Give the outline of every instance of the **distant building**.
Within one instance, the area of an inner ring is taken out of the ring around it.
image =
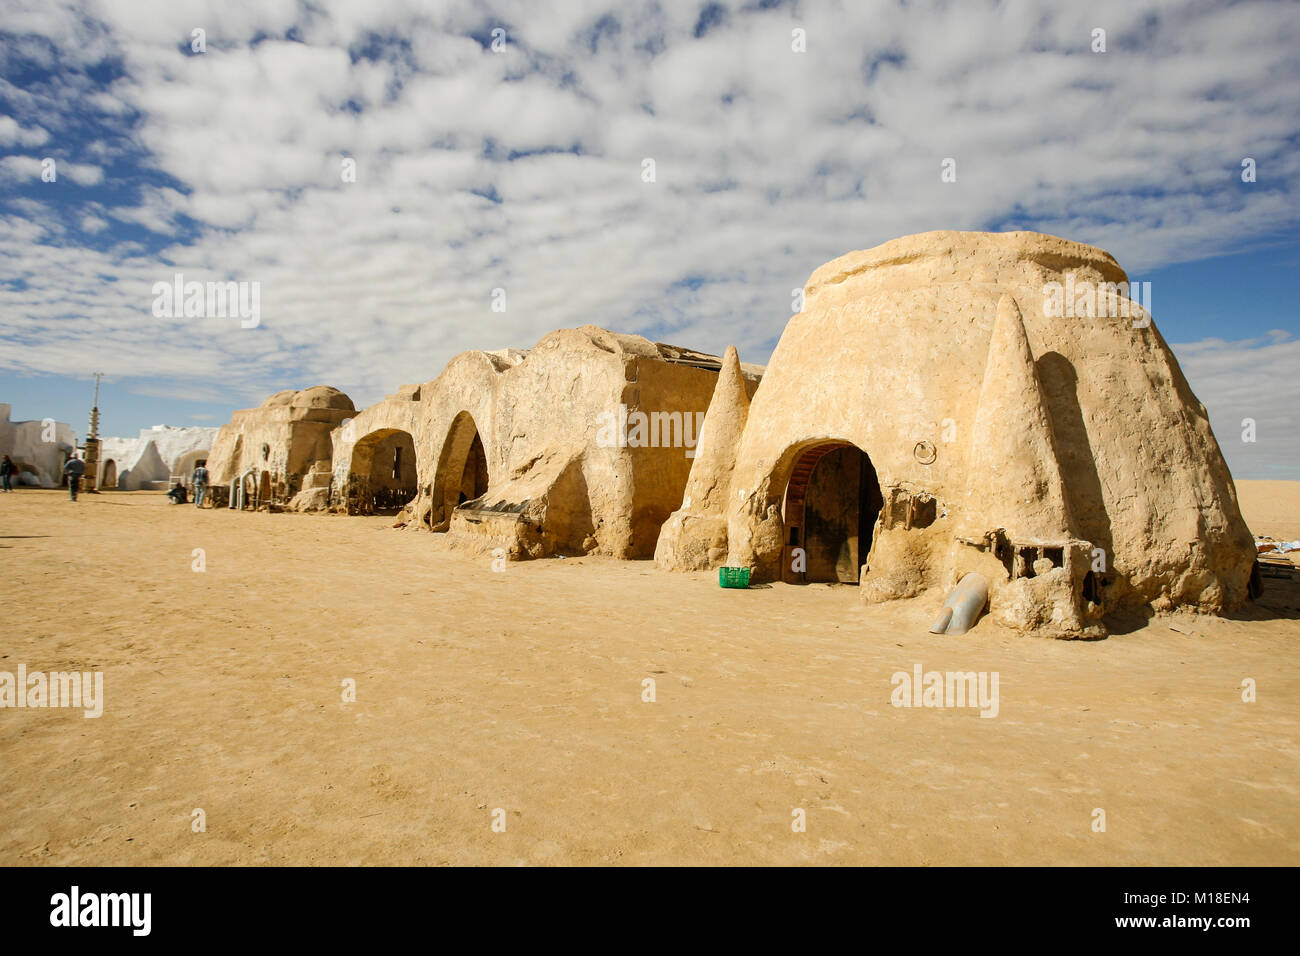
[[[156,425],[143,430],[134,438],[105,438],[101,440],[98,470],[98,487],[105,490],[135,490],[166,487],[171,476],[184,476],[187,481],[197,462],[207,458],[218,431],[217,427]]]
[[[18,485],[49,488],[57,487],[62,482],[62,467],[76,446],[76,434],[70,425],[50,419],[10,422],[11,404],[0,403],[0,455],[9,455],[19,470],[13,482]]]
[[[349,396],[326,385],[297,390],[285,390],[272,395],[256,408],[236,411],[230,424],[221,427],[213,440],[208,467],[216,503],[230,503],[229,492],[233,489],[236,503],[260,507],[286,503],[306,487],[328,489],[332,453],[331,432],[358,414]]]

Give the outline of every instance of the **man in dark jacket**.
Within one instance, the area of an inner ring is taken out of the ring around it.
[[[77,457],[74,451],[63,468],[63,473],[67,478],[71,501],[76,501],[80,479],[85,470],[85,463]]]

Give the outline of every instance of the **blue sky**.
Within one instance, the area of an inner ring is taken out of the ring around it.
[[[0,28],[0,397],[16,419],[54,417],[84,431],[94,371],[103,371],[103,431],[126,436],[152,424],[216,424],[280,388],[333,383],[364,406],[405,383],[432,379],[452,355],[469,348],[527,347],[553,328],[591,323],[714,352],[736,343],[745,361],[765,362],[789,315],[790,294],[818,265],[845,252],[928,229],[1037,229],[1102,246],[1153,289],[1155,318],[1210,416],[1236,476],[1300,478],[1300,331],[1293,289],[1299,263],[1300,18],[1280,4],[1102,2],[1074,10],[1038,3],[503,3],[338,2],[321,9],[291,0],[249,4],[188,0],[76,3],[4,0]],[[242,330],[237,319],[156,319],[151,286],[179,272],[192,279],[258,281],[262,293],[260,326]],[[939,183],[943,158],[957,158],[957,183]],[[1257,442],[1239,440],[1245,417],[1256,419]],[[1256,182],[1241,182],[1242,158],[1256,160]],[[40,180],[43,158],[56,160],[57,182]],[[507,311],[490,311],[495,288],[506,289]],[[356,182],[342,179],[343,159],[356,161]],[[204,29],[205,52],[191,49],[194,28]],[[1106,30],[1106,52],[1093,51],[1095,29]],[[655,182],[643,180],[644,159],[655,160]]]

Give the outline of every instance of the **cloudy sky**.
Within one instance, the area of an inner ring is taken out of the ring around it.
[[[1292,3],[1153,3],[643,2],[312,2],[0,0],[0,396],[18,418],[56,417],[84,431],[93,371],[103,371],[104,431],[121,436],[155,423],[217,424],[278,388],[333,383],[364,406],[405,383],[428,380],[465,348],[529,347],[548,330],[590,323],[716,352],[734,342],[746,361],[765,362],[790,315],[791,294],[821,262],[905,234],[938,228],[1045,231],[1105,247],[1137,279],[1152,280],[1155,321],[1176,351],[1238,477],[1300,477],[1300,338],[1295,281],[1300,263],[1300,16]],[[156,318],[153,285],[184,278],[260,283],[260,325],[243,329],[238,318]],[[957,182],[940,182],[943,159],[956,159]],[[1242,418],[1255,419],[1256,442],[1241,441]],[[505,289],[505,311],[492,311],[493,289]],[[55,182],[42,180],[43,160],[54,159]],[[1254,159],[1255,182],[1243,182],[1244,159]]]

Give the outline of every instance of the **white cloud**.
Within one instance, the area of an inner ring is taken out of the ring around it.
[[[40,180],[43,165],[40,160],[34,157],[12,155],[0,159],[0,171],[6,176],[20,181],[33,179]]]
[[[32,156],[10,155],[0,159],[0,171],[17,181],[42,180],[45,157],[38,158]],[[61,179],[68,180],[83,186],[94,185],[103,181],[104,176],[101,168],[91,164],[80,164],[59,160],[54,156],[53,167],[56,182]]]
[[[156,188],[150,187],[143,190],[140,204],[132,207],[114,207],[107,210],[109,216],[120,221],[141,225],[153,232],[165,235],[171,234],[175,228],[177,214],[185,210],[187,203],[186,197],[176,190],[169,188]]]
[[[27,128],[21,126],[10,116],[0,116],[0,146],[17,146],[21,147],[38,146],[46,142],[49,138],[48,131],[38,126]]]
[[[1266,336],[1236,341],[1209,339],[1172,346],[1190,385],[1209,412],[1212,427],[1235,478],[1296,478],[1300,471],[1300,340],[1285,330],[1273,330]]]
[[[4,28],[47,38],[63,67],[44,91],[0,82],[16,113],[0,134],[89,125],[95,138],[81,152],[114,172],[131,148],[145,156],[140,195],[77,214],[83,229],[111,219],[172,237],[184,215],[202,225],[198,239],[150,257],[134,242],[103,251],[66,245],[66,237],[16,216],[0,237],[0,278],[24,282],[0,286],[0,331],[23,345],[7,362],[27,370],[157,376],[247,395],[324,380],[367,403],[401,383],[431,379],[461,349],[530,345],[550,329],[592,322],[718,352],[734,342],[747,361],[763,361],[789,316],[790,290],[831,257],[923,229],[1033,226],[1105,247],[1136,275],[1160,265],[1218,254],[1295,227],[1300,156],[1294,148],[1300,22],[1268,4],[1147,4],[1107,0],[1077,11],[1023,2],[870,7],[849,0],[749,11],[735,8],[699,40],[700,3],[675,1],[624,9],[605,0],[552,4],[361,0],[306,7],[290,0],[253,4],[136,0],[130,3],[13,3]],[[257,330],[158,322],[149,313],[150,285],[181,270],[189,277],[261,281],[263,322]],[[1195,365],[1188,378],[1209,404],[1240,399]],[[77,70],[120,56],[126,75],[102,89]],[[495,25],[508,29],[508,48],[496,55],[479,44]],[[10,175],[40,175],[30,156],[0,159]],[[1238,179],[1243,156],[1257,159],[1261,181],[1248,188]],[[1091,28],[1106,25],[1109,53],[1090,53]],[[193,27],[207,30],[208,53],[187,52]],[[939,162],[957,158],[958,183],[940,183]],[[488,310],[494,287],[507,288],[509,312]],[[807,54],[790,51],[792,28],[807,30]],[[340,180],[342,157],[356,159],[357,182]],[[643,158],[657,161],[657,182],[641,182]]]
[[[99,184],[104,181],[104,173],[101,167],[91,164],[81,164],[64,161],[57,163],[58,175],[70,179],[79,185],[88,186]]]

